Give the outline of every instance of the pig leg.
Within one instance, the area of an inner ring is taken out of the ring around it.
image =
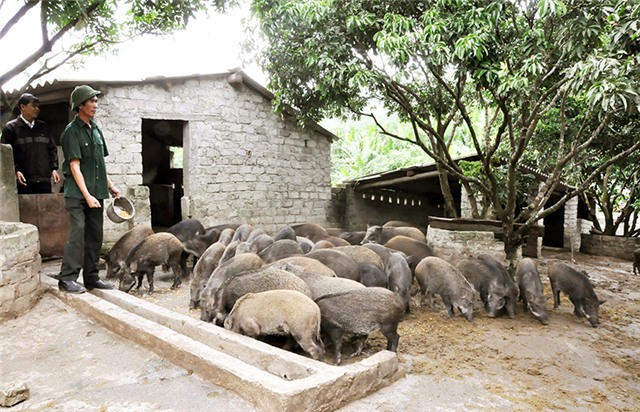
[[[510,299],[509,298],[506,304],[505,303],[505,308],[507,315],[510,319],[514,319],[515,317],[515,306],[516,302],[514,302]]]
[[[188,278],[190,274],[189,272],[190,272],[187,266],[187,261],[190,255],[186,253],[183,253],[180,258],[179,264],[181,271],[181,276],[185,278]],[[194,257],[194,262],[193,266],[195,267],[196,261],[197,263],[197,258]]]
[[[327,332],[331,339],[334,346],[334,354],[336,365],[339,365],[341,361],[341,357],[342,339],[343,333],[341,329],[337,328],[333,328]]]
[[[526,312],[528,311],[528,306],[529,308],[527,297],[526,299],[524,292],[522,295],[521,293],[520,299],[522,302],[523,307],[523,311]]]
[[[558,308],[560,305],[560,291],[556,284],[553,280],[550,280],[550,281],[552,292],[554,299],[554,309]]]
[[[177,289],[181,284],[181,274],[180,276],[181,271],[179,267],[173,267],[172,269],[174,276],[174,281],[171,287],[171,289]]]
[[[147,272],[147,278],[149,285],[149,291],[148,293],[150,294],[154,292],[154,271],[153,269]]]
[[[450,297],[447,295],[441,295],[441,297],[449,318],[453,318],[455,316],[454,309]]]
[[[433,295],[430,290],[427,293],[430,304],[431,309],[434,310],[435,310],[435,304]]]
[[[489,304],[488,294],[486,291],[482,290],[481,289],[480,295],[482,303],[483,302],[486,312],[488,312],[490,311]]]
[[[355,342],[356,350],[349,356],[353,357],[358,356],[362,353],[366,340],[368,337],[368,335],[358,335],[353,337],[352,341]]]
[[[399,341],[399,335],[397,332],[397,324],[391,324],[393,325],[388,325],[381,328],[381,332],[387,339],[387,345],[386,349],[397,353],[397,349]]]
[[[574,313],[578,318],[585,317],[587,317],[584,315],[584,311],[582,308],[582,304],[581,306],[580,302],[574,301],[574,300],[570,295],[570,300],[574,306]]]
[[[420,285],[421,297],[420,303],[421,307],[424,307],[426,304],[426,286],[424,286]]]
[[[177,259],[172,257],[169,261],[170,266],[174,276],[174,281],[170,289],[177,289],[181,283],[181,279],[185,272],[182,270],[187,270],[183,266],[183,261],[181,258]]]

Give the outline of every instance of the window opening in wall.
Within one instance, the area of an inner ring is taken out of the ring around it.
[[[142,147],[143,169],[143,184],[149,187],[150,193],[151,221],[154,231],[161,231],[182,220],[181,200],[184,195],[184,185],[183,178],[185,173],[184,168],[184,138],[187,122],[178,120],[148,119],[142,119]]]
[[[174,169],[182,169],[183,167],[183,149],[182,147],[172,146],[173,147],[169,147],[170,155],[170,167]]]

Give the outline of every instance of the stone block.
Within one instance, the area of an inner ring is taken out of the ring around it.
[[[24,314],[30,310],[37,302],[41,295],[41,292],[37,292],[32,295],[24,296],[18,296],[15,300],[11,305],[11,309],[10,310],[13,316],[20,316]]]
[[[14,285],[0,285],[0,304],[5,303],[10,303],[14,301],[16,297],[16,286]]]
[[[30,395],[30,391],[28,386],[24,383],[15,383],[3,384],[2,388],[0,391],[0,406],[5,407],[11,407],[15,405],[28,399]]]
[[[17,284],[16,290],[17,296],[30,296],[38,291],[40,287],[40,280],[39,271],[30,270],[28,274],[23,278],[21,282]]]

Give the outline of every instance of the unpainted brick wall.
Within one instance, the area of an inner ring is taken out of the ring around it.
[[[368,225],[381,225],[390,220],[401,220],[426,229],[428,221],[428,216],[443,216],[443,208],[433,204],[425,197],[394,192],[372,191],[359,192],[348,186],[340,189],[340,194],[334,190],[334,198],[344,202],[344,207],[335,207],[334,210],[341,210],[344,218],[339,222],[341,226],[349,230],[366,230]]]
[[[103,131],[111,154],[107,159],[107,170],[112,180],[126,193],[142,184],[142,119],[179,120],[187,123],[183,144],[185,154],[184,177],[185,196],[182,200],[183,218],[190,216],[199,220],[206,226],[225,222],[248,223],[262,226],[268,231],[275,231],[287,224],[310,222],[326,225],[331,199],[330,164],[330,139],[315,131],[298,127],[294,119],[274,114],[269,100],[241,84],[236,90],[222,77],[218,79],[193,79],[167,84],[145,84],[125,85],[104,89],[96,119]],[[127,225],[114,226],[109,223],[105,235],[105,243],[113,242],[128,229]],[[143,215],[136,218],[136,224],[151,224],[142,220],[150,217]],[[148,198],[131,200],[144,205],[149,203]]]

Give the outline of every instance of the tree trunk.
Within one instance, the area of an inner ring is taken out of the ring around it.
[[[445,217],[451,218],[455,218],[459,217],[455,202],[452,195],[451,190],[448,179],[449,175],[447,171],[438,164],[437,165],[437,169],[439,173],[439,180],[441,191],[443,195],[445,203]]]
[[[504,238],[504,249],[506,254],[506,258],[508,262],[508,272],[515,281],[515,278],[518,256],[517,252],[519,247],[523,244],[524,240],[522,236],[515,235],[513,224],[508,224],[503,222]]]

